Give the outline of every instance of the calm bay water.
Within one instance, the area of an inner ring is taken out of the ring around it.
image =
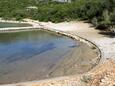
[[[14,23],[8,23],[0,22],[0,28],[13,27],[23,27],[32,26],[30,24],[26,24]]]
[[[50,33],[43,31],[24,31],[26,32],[22,32],[4,33],[0,33],[0,84],[9,83],[19,82],[24,81],[30,80],[43,78],[47,78],[47,74],[51,72],[51,69],[56,66],[57,63],[64,58],[64,54],[65,55],[69,52],[75,47],[77,47],[77,43],[71,39],[64,36],[53,34],[55,33]]]

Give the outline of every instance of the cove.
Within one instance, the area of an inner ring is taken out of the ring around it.
[[[97,55],[95,50],[93,50],[87,45],[86,44],[58,34],[55,34],[53,33],[40,30],[36,30],[38,31],[28,31],[18,32],[4,33],[0,33],[0,84],[5,84],[21,82],[25,81],[38,80],[54,77],[69,75],[76,74],[80,74],[86,72],[91,69],[94,65],[91,60],[94,59]]]

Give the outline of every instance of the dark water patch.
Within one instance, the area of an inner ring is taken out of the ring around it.
[[[39,49],[39,50],[35,48],[29,47],[21,49],[23,50],[19,53],[13,54],[13,55],[6,58],[8,60],[4,60],[7,61],[9,63],[21,60],[26,60],[32,58],[33,58],[33,56],[41,54],[46,52],[55,48],[54,44],[52,43],[46,43],[42,45]],[[31,53],[31,54],[30,55],[30,53]],[[16,58],[16,56],[17,56],[17,57]]]
[[[73,48],[79,46],[77,45],[73,45],[69,46],[69,47]]]

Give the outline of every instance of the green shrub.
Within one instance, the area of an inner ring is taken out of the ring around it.
[[[81,81],[86,82],[84,83],[88,83],[91,79],[92,81],[92,79],[91,75],[83,75],[81,79]]]
[[[75,20],[79,19],[82,20],[88,20],[98,28],[104,29],[105,28],[109,28],[110,25],[114,25],[115,23],[115,0],[71,0],[74,2],[70,3],[66,3],[52,2],[52,0],[42,0],[44,1],[38,0],[0,0],[0,17],[3,17],[9,19],[13,19],[11,18],[18,20],[25,18],[29,18],[41,21],[46,21],[59,22]],[[39,8],[36,10],[31,10],[27,11],[25,8],[29,6],[35,6]]]

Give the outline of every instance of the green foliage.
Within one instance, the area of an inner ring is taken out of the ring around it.
[[[114,10],[111,14],[110,17],[111,23],[112,21],[115,25],[115,8]]]
[[[81,81],[87,83],[92,80],[92,79],[91,75],[83,75],[81,79]]]
[[[25,18],[29,18],[42,21],[49,21],[56,22],[69,21],[79,19],[84,20],[88,20],[92,22],[95,26],[105,26],[114,25],[115,23],[115,0],[72,0],[72,3],[64,3],[54,2],[51,0],[18,0],[0,0],[0,17],[2,17],[8,19],[13,19],[11,18],[18,20]],[[28,7],[31,6],[35,6],[39,9],[33,9],[27,10],[27,6]]]

